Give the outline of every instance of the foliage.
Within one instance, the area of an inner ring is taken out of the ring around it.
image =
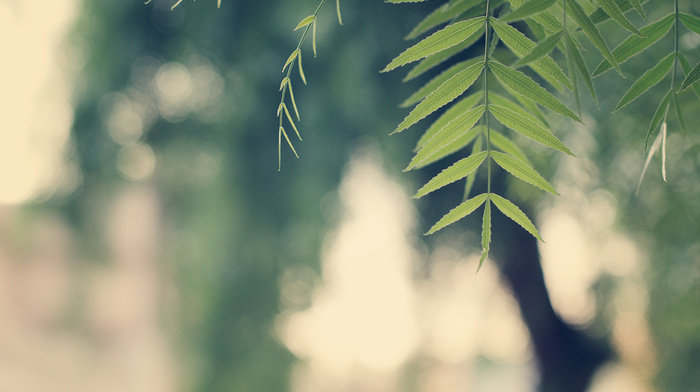
[[[695,34],[700,34],[700,18],[680,11],[676,0],[672,12],[638,29],[628,16],[635,12],[646,22],[648,17],[640,0],[598,0],[594,3],[582,0],[451,0],[438,7],[417,24],[406,38],[411,39],[438,29],[393,59],[381,72],[387,72],[412,63],[417,63],[405,78],[410,80],[434,68],[442,68],[460,53],[481,53],[445,69],[410,96],[401,106],[416,105],[392,133],[402,132],[435,113],[441,112],[428,127],[415,148],[415,155],[405,170],[421,168],[467,148],[471,144],[470,154],[443,170],[424,185],[413,197],[420,198],[447,185],[466,178],[465,201],[447,213],[426,234],[431,234],[467,216],[483,205],[481,264],[488,255],[491,231],[491,203],[539,240],[539,233],[528,217],[511,201],[491,191],[492,173],[499,167],[514,176],[549,193],[557,194],[556,190],[532,165],[522,151],[526,144],[523,137],[569,155],[575,155],[555,134],[541,108],[581,123],[579,78],[583,81],[594,102],[599,105],[592,79],[613,68],[624,77],[620,64],[643,52],[674,29],[674,49],[632,84],[612,111],[619,111],[671,74],[669,86],[650,122],[646,137],[647,142],[659,131],[648,153],[639,182],[640,186],[652,157],[660,148],[662,157],[662,175],[666,179],[666,140],[669,109],[673,104],[680,128],[685,131],[678,95],[690,87],[700,98],[700,62],[692,68],[678,45],[680,24]],[[286,63],[290,68],[282,82],[282,101],[278,110],[280,121],[280,146],[282,134],[293,148],[282,126],[282,111],[296,132],[296,127],[284,102],[285,90],[288,86],[297,119],[298,113],[289,78],[294,59],[301,58],[300,47],[306,33]],[[630,35],[612,51],[604,38],[600,24],[608,19]],[[585,62],[592,54],[582,55],[584,36],[603,58],[592,73]],[[486,172],[486,192],[469,198],[479,168]],[[549,90],[570,90],[575,98],[576,112],[570,108]],[[302,20],[297,28],[315,22],[316,13]],[[558,52],[563,53],[566,72],[554,59]],[[685,79],[677,83],[678,63],[682,69]],[[390,0],[389,3],[415,3],[419,0]],[[299,60],[301,78],[305,80]]]
[[[288,71],[280,84],[281,98],[277,111],[277,117],[279,118],[278,141],[278,170],[281,170],[281,140],[283,136],[298,159],[298,155],[283,126],[283,113],[294,130],[300,141],[302,140],[294,121],[290,114],[285,102],[287,90],[298,122],[300,117],[293,91],[291,79],[290,79],[295,62],[298,62],[298,67],[299,75],[305,85],[307,83],[302,64],[302,53],[301,49],[310,29],[312,29],[312,45],[315,58],[317,54],[316,45],[316,30],[318,13],[327,0],[322,0],[313,14],[302,19],[294,29],[294,31],[305,28],[302,36],[296,48],[289,56],[283,67],[282,72]],[[336,0],[336,5],[338,21],[342,26],[342,18],[340,9],[339,0]]]

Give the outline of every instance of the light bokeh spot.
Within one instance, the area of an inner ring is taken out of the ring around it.
[[[0,43],[3,53],[0,69],[0,108],[2,115],[2,130],[0,134],[0,204],[19,204],[29,200],[40,192],[58,186],[56,179],[60,179],[61,157],[68,138],[68,131],[72,118],[72,111],[65,106],[69,92],[69,84],[57,63],[61,41],[75,14],[76,0],[58,0],[47,2],[26,1],[0,2]]]

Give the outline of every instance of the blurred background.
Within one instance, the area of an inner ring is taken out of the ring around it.
[[[376,0],[341,1],[344,26],[338,26],[333,3],[320,10],[318,25],[318,57],[313,58],[309,41],[303,48],[307,86],[294,74],[292,81],[301,116],[297,158],[283,145],[281,172],[277,172],[277,110],[282,66],[301,35],[291,30],[317,7],[317,0],[221,0],[185,1],[171,11],[174,1],[55,0],[50,2],[0,0],[0,115],[0,391],[371,391],[696,391],[700,382],[700,153],[698,97],[686,92],[679,96],[687,130],[684,134],[674,116],[669,123],[667,184],[663,182],[658,156],[652,162],[639,196],[633,196],[644,161],[644,137],[652,114],[670,83],[668,79],[614,116],[608,113],[634,79],[668,53],[673,44],[671,34],[625,67],[626,80],[610,72],[596,79],[602,110],[584,98],[584,126],[550,120],[578,157],[557,157],[539,149],[536,163],[563,196],[549,197],[500,175],[494,184],[533,216],[546,243],[538,243],[506,219],[494,217],[492,256],[478,273],[480,219],[469,219],[428,238],[421,233],[460,200],[460,187],[415,202],[408,197],[440,168],[402,174],[420,130],[387,136],[407,113],[397,107],[421,82],[401,83],[405,71],[378,74],[387,62],[405,48],[403,37],[435,4],[390,5]],[[680,48],[694,65],[700,58],[698,36],[680,28]],[[650,21],[673,11],[668,4],[646,5]],[[611,47],[624,40],[626,32],[604,24]],[[683,11],[700,16],[700,6],[691,0],[678,2]]]

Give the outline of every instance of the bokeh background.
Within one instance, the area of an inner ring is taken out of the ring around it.
[[[610,72],[596,79],[602,110],[584,98],[584,126],[550,120],[578,157],[564,159],[539,150],[538,168],[549,175],[562,197],[543,196],[514,181],[497,178],[496,186],[533,215],[546,242],[538,244],[504,220],[494,220],[493,256],[477,274],[480,223],[468,220],[426,239],[421,233],[460,199],[460,188],[416,202],[408,197],[439,167],[416,173],[401,173],[418,136],[418,130],[387,136],[407,112],[396,107],[420,84],[401,83],[402,72],[378,73],[406,44],[402,38],[435,4],[390,5],[376,0],[341,1],[344,25],[338,26],[332,1],[319,13],[317,58],[313,58],[309,41],[303,49],[308,86],[292,78],[301,116],[297,160],[283,145],[282,172],[277,172],[277,110],[282,66],[299,39],[296,23],[316,9],[316,0],[221,1],[186,1],[171,10],[174,1],[55,0],[50,2],[2,0],[0,4],[0,115],[0,390],[34,392],[53,391],[536,391],[683,391],[696,391],[700,382],[700,155],[698,98],[688,92],[680,96],[687,132],[681,132],[674,117],[669,124],[668,183],[662,182],[659,159],[654,159],[638,197],[634,193],[644,160],[644,136],[652,113],[669,84],[668,80],[614,116],[608,113],[633,79],[669,52],[670,36],[625,66],[626,80]],[[681,29],[680,46],[693,65],[700,57],[698,36]],[[648,4],[650,21],[673,11],[669,4]],[[623,40],[626,32],[604,24],[611,46]],[[700,16],[696,1],[678,1],[682,10]]]

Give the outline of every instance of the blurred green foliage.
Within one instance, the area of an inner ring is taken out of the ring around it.
[[[318,58],[311,57],[310,40],[305,47],[304,67],[309,85],[295,81],[295,95],[301,111],[300,132],[305,141],[295,144],[301,160],[283,148],[282,173],[277,173],[277,95],[283,62],[298,40],[295,24],[314,10],[317,0],[224,0],[218,10],[214,1],[184,2],[171,11],[171,0],[154,0],[150,3],[83,0],[81,14],[72,36],[83,64],[75,86],[74,156],[82,170],[82,186],[64,202],[66,214],[98,253],[99,204],[127,180],[115,165],[126,143],[119,144],[110,134],[108,114],[116,92],[142,112],[143,133],[130,142],[150,145],[158,161],[152,179],[161,193],[170,234],[166,240],[166,259],[175,272],[180,293],[179,328],[174,334],[182,363],[192,374],[188,389],[196,391],[286,391],[293,356],[274,338],[274,320],[279,311],[279,277],[285,269],[304,264],[318,270],[320,244],[330,219],[321,206],[323,198],[337,187],[345,162],[355,147],[368,138],[379,142],[393,174],[403,168],[417,137],[388,137],[405,113],[397,107],[416,86],[401,83],[401,73],[378,73],[405,45],[402,38],[433,6],[422,4],[396,6],[373,0],[342,3],[344,25],[338,27],[334,8],[329,5],[319,13]],[[650,117],[663,89],[655,89],[613,116],[584,102],[585,109],[594,119],[586,129],[597,139],[591,155],[598,168],[600,185],[617,196],[621,224],[649,248],[650,320],[658,352],[658,388],[667,391],[693,391],[700,383],[694,364],[700,363],[700,156],[697,103],[689,92],[683,95],[688,135],[675,130],[669,140],[669,183],[663,183],[655,162],[638,198],[633,197],[638,171],[643,163],[644,137]],[[200,101],[173,108],[158,95],[157,78],[174,65],[185,67]],[[602,107],[613,107],[631,82],[609,72],[595,81]],[[420,203],[425,222],[433,222],[456,201],[446,197],[431,197]],[[660,58],[652,51],[622,68],[631,75],[638,75]],[[681,9],[699,16],[699,4],[681,0]],[[439,169],[404,177],[405,181],[421,182]],[[672,10],[648,11],[651,21]],[[623,38],[622,30],[607,37],[612,42]],[[206,71],[203,78],[195,78],[197,70]]]
[[[109,105],[116,92],[143,113],[144,134],[131,142],[148,144],[155,152],[157,162],[153,178],[163,198],[165,214],[171,233],[164,246],[180,292],[178,341],[181,362],[193,379],[189,389],[197,391],[286,391],[292,355],[274,338],[274,321],[279,311],[279,277],[284,269],[303,264],[318,269],[321,241],[328,222],[320,206],[324,196],[337,187],[345,161],[365,136],[390,146],[384,153],[397,160],[409,152],[408,143],[397,139],[388,144],[388,132],[402,113],[395,105],[408,94],[397,76],[380,76],[378,72],[411,22],[420,17],[421,8],[395,7],[371,0],[348,6],[343,15],[345,26],[338,28],[334,7],[327,7],[319,14],[318,57],[313,59],[309,40],[304,65],[309,81],[308,87],[296,82],[295,94],[301,109],[300,131],[305,140],[296,147],[303,159],[296,160],[285,150],[282,173],[277,173],[277,91],[286,54],[296,43],[295,23],[315,7],[314,1],[225,1],[218,10],[214,2],[184,2],[171,11],[169,0],[123,3],[106,0],[85,0],[72,37],[84,63],[75,87],[74,156],[82,168],[83,184],[66,202],[66,213],[82,232],[92,250],[99,253],[99,238],[94,234],[99,224],[99,207],[125,180],[115,164],[123,147],[110,136]],[[204,94],[220,88],[223,92],[207,105],[193,106],[164,118],[157,82],[169,65],[185,66],[193,84],[198,69],[214,73],[213,85],[201,85]]]

